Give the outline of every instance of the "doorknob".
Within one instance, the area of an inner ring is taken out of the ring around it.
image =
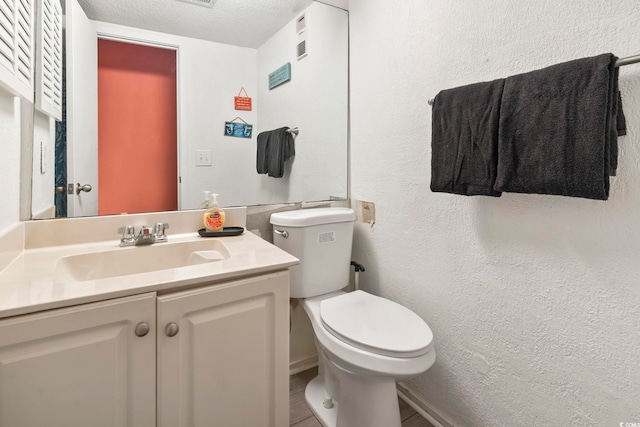
[[[55,188],[55,192],[58,194],[65,194],[66,192],[66,187],[64,186],[56,186]]]
[[[88,192],[89,192],[92,190],[92,186],[88,184],[82,185],[79,183],[77,183],[76,186],[76,194],[78,194],[79,195],[81,191]]]

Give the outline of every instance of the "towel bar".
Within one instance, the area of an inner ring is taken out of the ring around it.
[[[632,64],[640,62],[640,54],[636,55],[618,59],[615,64],[616,67]],[[429,105],[433,106],[435,99],[429,99],[428,102]]]

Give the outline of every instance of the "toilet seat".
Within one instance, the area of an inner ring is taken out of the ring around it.
[[[432,332],[427,324],[415,313],[403,306],[392,301],[359,290],[349,293],[343,294],[322,300],[320,304],[320,315],[322,323],[326,330],[341,341],[366,351],[386,356],[400,358],[411,358],[420,356],[430,351],[433,338]]]

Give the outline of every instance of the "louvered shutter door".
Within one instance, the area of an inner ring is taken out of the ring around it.
[[[0,0],[0,84],[13,93],[21,96],[28,100],[33,102],[34,58],[34,11],[33,0]]]
[[[59,0],[38,0],[37,64],[36,93],[36,108],[41,111],[58,120],[62,120],[62,12]]]

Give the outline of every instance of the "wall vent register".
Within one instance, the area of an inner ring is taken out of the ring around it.
[[[301,59],[308,55],[307,48],[307,37],[308,35],[307,30],[307,26],[305,14],[303,14],[297,18],[296,23],[297,40],[296,49],[296,56],[299,61]]]

